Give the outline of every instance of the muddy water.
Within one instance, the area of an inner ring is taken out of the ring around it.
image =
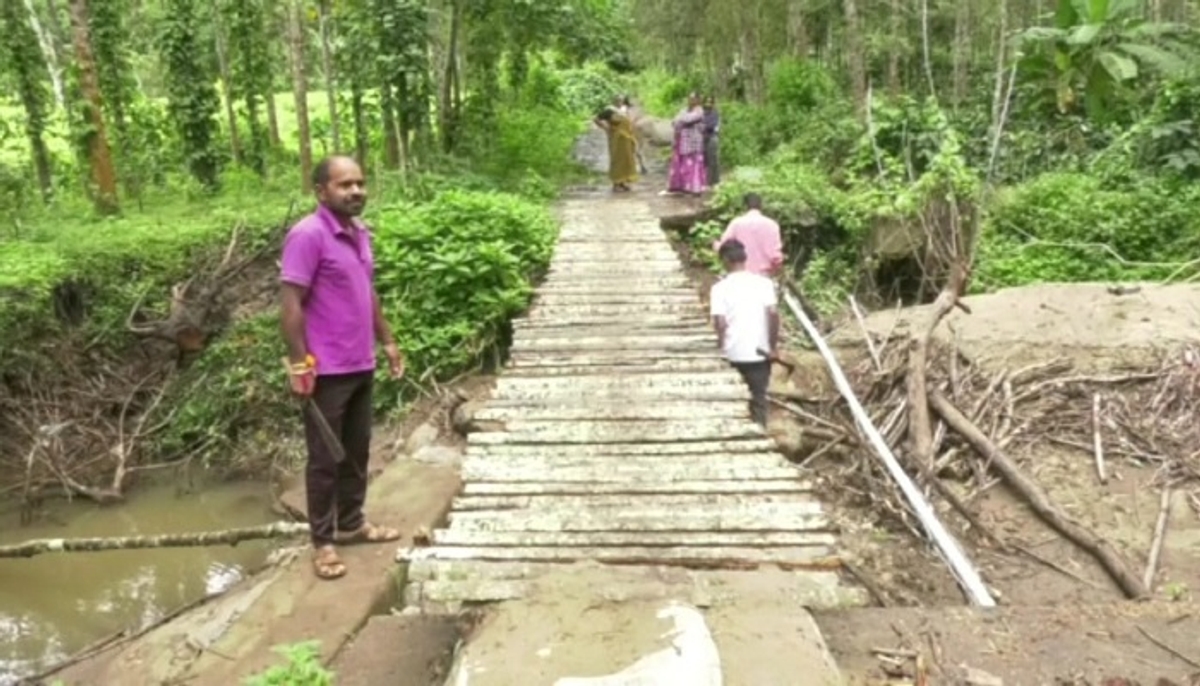
[[[27,559],[0,559],[0,685],[12,684],[18,676],[39,672],[91,644],[124,629],[145,627],[173,610],[209,594],[222,591],[264,562],[271,543],[253,542],[231,547],[46,554]],[[0,510],[0,544],[16,543],[33,538],[53,538],[138,535],[211,530],[247,526],[273,521],[265,485],[258,482],[209,485],[203,491],[180,495],[173,486],[149,487],[135,491],[125,505],[103,508],[82,501],[53,503],[32,525],[21,527],[16,511]]]

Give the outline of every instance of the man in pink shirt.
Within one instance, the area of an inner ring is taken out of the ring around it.
[[[761,197],[754,193],[748,193],[744,198],[745,213],[732,221],[723,234],[713,245],[713,249],[716,253],[724,243],[730,240],[737,240],[744,246],[747,257],[744,270],[773,278],[778,272],[783,262],[781,236],[779,224],[763,214]]]
[[[366,204],[366,189],[362,170],[352,158],[337,156],[323,160],[314,168],[313,183],[319,204],[316,211],[293,226],[284,242],[281,264],[282,298],[282,331],[289,355],[291,391],[305,402],[304,420],[308,457],[306,468],[307,511],[314,550],[314,570],[321,579],[335,579],[347,572],[335,549],[335,543],[394,541],[401,536],[398,530],[369,523],[363,516],[372,425],[372,389],[376,365],[375,345],[381,343],[392,378],[401,378],[405,364],[384,318],[373,283],[373,260],[369,228],[358,219]],[[341,443],[341,460],[326,443],[314,412],[319,412]]]

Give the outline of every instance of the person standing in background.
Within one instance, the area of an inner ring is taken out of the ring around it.
[[[778,277],[783,261],[781,234],[779,224],[762,213],[762,199],[757,193],[747,193],[743,199],[745,213],[731,221],[721,237],[712,245],[714,251],[719,251],[723,245],[730,241],[736,240],[744,246],[747,256],[746,270],[768,277]]]
[[[595,123],[606,132],[608,139],[609,163],[609,176],[613,186],[613,192],[627,192],[631,190],[631,184],[637,180],[637,143],[634,133],[632,120],[627,114],[628,108],[621,105],[621,98],[617,98],[617,106],[605,108],[595,119]]]
[[[672,123],[674,130],[674,142],[667,189],[662,194],[686,193],[692,195],[700,195],[707,185],[704,165],[703,132],[704,113],[698,94],[692,93],[688,98],[686,106],[675,118]]]
[[[717,186],[720,182],[719,148],[720,116],[715,104],[715,97],[710,95],[705,98],[703,106],[704,114],[703,132],[704,142],[704,159],[706,174],[707,187],[711,189]]]
[[[313,184],[319,207],[289,230],[283,245],[281,264],[281,328],[288,355],[291,392],[305,403],[303,415],[308,457],[306,467],[307,513],[314,552],[313,570],[320,579],[337,579],[347,572],[334,544],[371,543],[399,540],[400,531],[368,522],[363,512],[368,482],[368,466],[373,420],[372,392],[376,365],[375,344],[382,344],[392,379],[400,379],[404,373],[404,361],[385,320],[373,283],[373,260],[369,228],[359,220],[367,199],[364,175],[357,161],[343,155],[322,159],[313,170]],[[344,456],[340,459],[325,441],[317,411],[339,439]]]
[[[738,240],[729,240],[721,246],[719,254],[727,274],[712,287],[710,295],[710,312],[719,347],[730,364],[738,371],[751,392],[750,413],[756,423],[765,428],[768,418],[767,395],[770,379],[771,361],[778,358],[779,320],[775,285],[769,278],[747,270],[747,251]]]

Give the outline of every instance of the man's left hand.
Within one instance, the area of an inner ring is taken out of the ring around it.
[[[384,352],[388,361],[390,378],[397,380],[403,378],[405,371],[405,363],[403,357],[395,343],[389,343],[384,346]]]

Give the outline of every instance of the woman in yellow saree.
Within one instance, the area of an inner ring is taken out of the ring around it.
[[[626,192],[631,190],[630,185],[637,180],[637,145],[631,118],[615,108],[610,107],[601,112],[594,122],[607,133],[609,156],[609,177],[613,184],[613,192]]]

